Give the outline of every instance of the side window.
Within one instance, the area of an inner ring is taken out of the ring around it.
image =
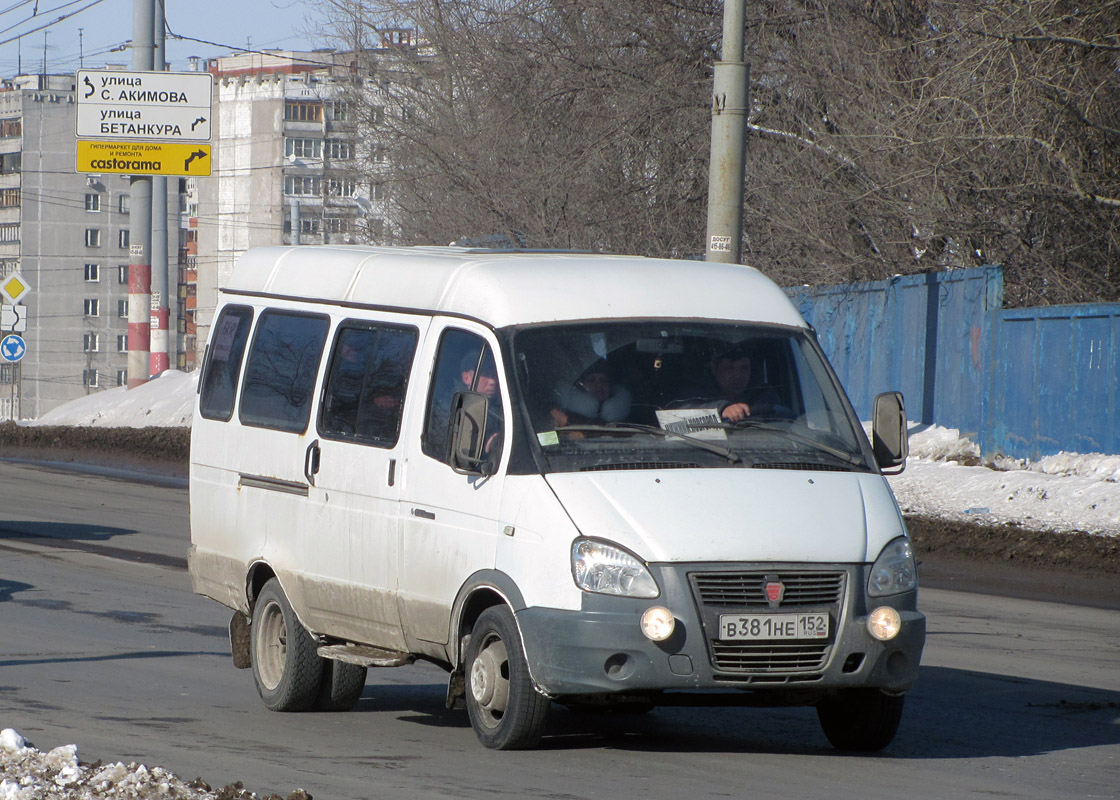
[[[326,438],[341,439],[390,447],[397,442],[405,393],[418,338],[418,330],[408,327],[372,326],[356,322],[343,322],[335,339],[319,421],[319,433]]]
[[[243,424],[291,432],[302,433],[307,427],[315,381],[329,323],[328,317],[291,312],[268,310],[261,314],[248,358],[238,415]]]
[[[500,434],[505,424],[499,382],[494,358],[490,348],[481,337],[461,330],[449,329],[442,336],[436,361],[422,442],[423,453],[441,461],[448,463],[448,433],[451,407],[455,393],[462,391],[474,391],[487,396],[489,400],[489,412],[483,439],[487,444],[484,450],[495,460],[500,454]]]
[[[252,320],[252,308],[242,306],[227,306],[222,312],[216,324],[200,393],[200,413],[203,418],[226,421],[231,418],[243,356]]]

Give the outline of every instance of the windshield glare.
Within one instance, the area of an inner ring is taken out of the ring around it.
[[[803,330],[772,326],[657,321],[554,325],[518,330],[512,343],[519,393],[549,471],[717,465],[793,469],[870,470],[863,438],[819,351]]]

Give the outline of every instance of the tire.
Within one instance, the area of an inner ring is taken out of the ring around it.
[[[487,609],[479,617],[474,626],[466,654],[466,704],[473,729],[483,745],[491,749],[504,750],[533,748],[540,741],[551,702],[536,690],[531,681],[519,631],[512,612],[507,606],[499,605]]]
[[[320,659],[324,662],[318,695],[313,706],[313,710],[333,712],[348,711],[356,705],[361,696],[365,686],[368,668],[331,659]]]
[[[318,696],[323,673],[323,660],[316,653],[316,643],[298,620],[277,580],[273,578],[266,583],[257,598],[253,611],[251,627],[251,665],[258,692],[266,707],[274,711],[290,712],[311,710]]]
[[[817,706],[818,719],[825,734],[832,745],[840,750],[856,752],[874,752],[883,749],[893,740],[899,726],[904,706],[904,696],[887,695],[877,689],[850,689],[824,698]]]

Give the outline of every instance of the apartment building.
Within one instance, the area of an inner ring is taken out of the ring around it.
[[[32,289],[22,300],[27,352],[19,364],[0,366],[0,419],[35,418],[68,401],[95,391],[127,384],[127,344],[130,176],[78,174],[76,168],[74,75],[23,75],[0,82],[0,278],[17,271]],[[176,264],[180,247],[178,229],[180,194],[177,180],[169,180],[169,263]],[[172,306],[172,326],[178,326],[177,309]]]
[[[371,176],[384,155],[374,129],[356,138],[354,114],[349,99],[357,86],[376,113],[386,85],[367,76],[357,78],[352,55],[333,51],[298,52],[270,51],[263,53],[244,53],[208,60],[207,69],[214,77],[212,176],[198,181],[197,264],[196,309],[197,343],[204,344],[217,299],[217,288],[227,280],[239,255],[252,246],[339,243],[384,243],[387,234],[381,185]],[[411,46],[411,39],[396,37],[391,46]]]

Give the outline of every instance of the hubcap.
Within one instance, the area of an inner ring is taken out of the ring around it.
[[[491,725],[497,725],[501,720],[507,708],[509,695],[508,656],[504,642],[495,636],[490,636],[475,658],[470,671],[470,690],[475,703],[482,712],[486,722]]]
[[[258,628],[255,639],[256,645],[256,663],[258,676],[265,688],[271,691],[278,686],[283,677],[286,658],[286,634],[283,612],[278,603],[272,601],[263,609],[257,622]]]

